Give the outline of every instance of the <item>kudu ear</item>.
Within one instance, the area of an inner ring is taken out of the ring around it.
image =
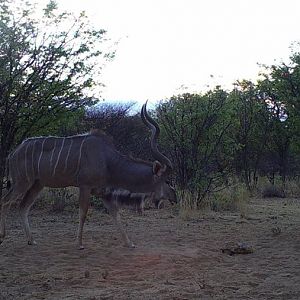
[[[166,165],[162,165],[159,161],[154,161],[153,164],[153,174],[154,174],[160,177],[164,174],[167,168],[167,166]]]

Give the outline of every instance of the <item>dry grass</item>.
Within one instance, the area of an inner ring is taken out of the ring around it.
[[[286,197],[285,192],[283,188],[275,185],[269,184],[268,184],[262,188],[261,195],[264,198],[284,198]]]
[[[197,197],[192,193],[186,190],[182,191],[178,191],[178,204],[172,209],[184,219],[197,218],[204,212],[211,211],[219,212],[224,211],[239,212],[241,216],[246,215],[250,195],[245,186],[241,184],[236,184],[211,195],[202,201],[200,206],[197,201]],[[40,195],[38,200],[35,205],[38,208],[50,207],[50,210],[56,212],[61,212],[65,210],[73,210],[78,208],[78,189],[73,187],[69,188],[63,189],[53,189],[45,188]],[[265,177],[260,177],[257,190],[257,196],[265,198],[280,197],[300,197],[300,181],[289,181],[285,184],[285,188],[280,187],[279,182],[272,186]],[[94,208],[102,210],[103,206],[101,199],[92,196],[91,203]],[[149,203],[146,207],[149,208]]]
[[[213,211],[225,211],[238,212],[242,214],[245,214],[247,205],[248,204],[250,195],[245,186],[241,184],[238,184],[231,186],[213,195],[212,196],[210,200],[210,206]]]
[[[73,187],[68,187],[70,188],[44,188],[43,190],[38,197],[38,198],[35,204],[35,207],[40,208],[46,208],[50,207],[50,210],[54,212],[62,212],[67,209],[72,210],[78,207],[78,189]]]
[[[179,203],[179,215],[185,220],[194,219],[202,215],[200,214],[206,213],[210,211],[219,212],[223,211],[238,212],[241,216],[245,216],[247,213],[247,209],[250,195],[245,186],[241,184],[237,184],[212,194],[208,197],[202,201],[201,206],[198,205],[197,200],[195,195],[190,192],[186,191],[182,192]]]
[[[285,185],[285,189],[287,197],[300,197],[300,180],[289,180],[291,181],[287,181]]]
[[[286,197],[291,198],[295,198],[300,197],[300,179],[297,179],[287,180],[284,184],[280,178],[275,178],[275,180],[274,184],[271,184],[267,177],[259,177],[258,182],[256,196],[258,197],[273,198],[271,197],[282,198]]]

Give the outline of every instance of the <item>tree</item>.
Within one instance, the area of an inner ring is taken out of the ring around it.
[[[232,99],[233,109],[235,117],[235,125],[230,133],[234,142],[236,147],[234,163],[234,167],[238,175],[246,185],[250,192],[256,188],[259,167],[262,157],[264,156],[265,150],[270,138],[270,132],[271,116],[266,97],[253,82],[244,80],[235,84],[235,89],[231,92],[230,97]]]
[[[196,195],[197,205],[201,202],[207,194],[213,191],[226,181],[232,155],[233,147],[230,146],[230,142],[227,138],[227,133],[232,124],[232,118],[228,101],[227,93],[218,87],[214,90],[210,91],[203,95],[195,94],[185,94],[172,97],[170,100],[160,103],[157,109],[158,120],[162,128],[162,140],[165,150],[171,158],[174,164],[176,176],[176,183],[181,190],[188,190],[192,192]]]
[[[83,126],[86,130],[93,128],[101,129],[113,138],[114,143],[119,150],[123,153],[125,153],[146,159],[150,159],[152,157],[150,149],[150,143],[148,142],[149,134],[145,125],[141,120],[140,113],[134,114],[130,113],[134,103],[126,103],[122,104],[120,103],[110,104],[104,103],[94,107],[91,109],[87,110],[82,122]]]
[[[265,66],[265,71],[263,75],[263,79],[258,84],[259,88],[264,94],[272,117],[271,138],[271,144],[269,148],[272,153],[271,157],[275,158],[278,165],[277,171],[280,175],[284,184],[287,175],[293,175],[300,174],[299,166],[300,136],[300,53],[293,49],[289,64],[283,63],[277,65]]]
[[[5,171],[5,161],[8,154],[15,145],[28,136],[53,133],[62,122],[67,123],[82,114],[82,108],[93,104],[97,100],[91,92],[99,83],[97,79],[104,61],[113,57],[113,53],[105,53],[100,50],[105,39],[105,30],[97,30],[92,27],[83,13],[77,17],[67,12],[59,12],[55,1],[50,1],[42,13],[40,18],[34,17],[38,12],[35,6],[23,0],[16,1],[8,0],[2,0],[0,6],[0,146],[0,184],[2,188]]]

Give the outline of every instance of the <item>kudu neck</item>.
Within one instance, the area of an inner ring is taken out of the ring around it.
[[[150,192],[154,190],[156,185],[155,180],[153,173],[151,164],[144,162],[140,161],[136,161],[133,159],[126,157],[120,157],[118,160],[114,161],[113,166],[114,170],[114,174],[111,179],[111,184],[114,186],[130,190],[130,191],[143,192]]]

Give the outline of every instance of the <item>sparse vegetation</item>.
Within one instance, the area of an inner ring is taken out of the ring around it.
[[[249,201],[250,194],[245,185],[240,184],[234,185],[220,191],[212,195],[209,200],[210,208],[214,211],[238,211],[241,215],[245,215],[247,206]]]
[[[178,192],[179,196],[179,203],[177,204],[178,208],[178,212],[181,218],[185,220],[189,220],[190,218],[194,218],[198,216],[197,213],[197,200],[195,195],[189,191],[187,190],[182,190]]]
[[[272,184],[267,184],[262,190],[262,197],[265,198],[284,198],[286,197],[285,192],[282,187],[277,186]]]
[[[180,193],[180,209],[185,212],[209,206],[213,211],[228,210],[240,210],[247,197],[237,186],[244,185],[251,196],[256,195],[271,197],[300,196],[299,178],[300,174],[300,58],[299,43],[292,46],[290,61],[265,67],[258,82],[240,80],[235,83],[232,90],[225,90],[220,85],[202,93],[186,93],[173,96],[160,102],[152,112],[152,116],[160,124],[161,130],[159,141],[161,150],[172,160],[174,167],[171,180]],[[18,8],[9,1],[5,0],[1,5],[0,29],[1,33],[0,60],[0,118],[0,197],[4,187],[7,170],[5,161],[10,151],[26,137],[36,135],[68,135],[87,131],[91,127],[101,129],[112,135],[116,146],[123,152],[144,159],[153,159],[148,141],[148,135],[138,113],[134,114],[129,111],[133,104],[100,105],[91,92],[99,83],[94,75],[101,71],[101,65],[95,64],[95,59],[100,59],[101,63],[112,58],[114,53],[105,53],[100,50],[105,39],[105,30],[92,28],[84,14],[76,17],[68,13],[61,14],[55,2],[51,0],[44,11],[44,17],[41,21],[33,19],[35,7],[22,0]],[[53,191],[46,196],[46,203],[51,203],[52,209],[62,211],[73,201],[65,191]],[[60,26],[53,28],[51,24],[66,24],[72,25],[69,31],[59,31]],[[101,200],[95,198],[91,200],[95,208],[102,208]],[[49,27],[49,34],[45,35],[44,28]],[[97,106],[89,107],[97,102]]]
[[[101,198],[96,196],[91,196],[91,206],[96,209],[102,211],[107,211],[107,209],[105,207]]]
[[[182,192],[179,204],[179,212],[180,216],[184,219],[194,218],[197,214],[196,211],[200,208],[202,212],[210,210],[216,212],[224,211],[237,212],[242,216],[246,215],[250,197],[250,194],[245,185],[240,184],[236,184],[225,188],[206,197],[204,201],[201,202],[201,206],[198,205],[195,195],[187,191]]]
[[[44,188],[35,203],[35,207],[48,210],[52,212],[56,212],[60,213],[66,211],[70,211],[77,210],[79,206],[78,201],[78,188],[72,187],[66,188]],[[104,206],[101,198],[96,196],[91,196],[90,200],[91,202],[91,206],[96,209],[101,211],[106,210]]]
[[[45,188],[38,197],[38,198],[35,203],[35,206],[39,208],[45,208],[53,212],[62,212],[66,210],[66,209],[71,210],[75,210],[78,206],[78,193],[77,188],[73,188],[69,187],[71,188]]]
[[[298,178],[299,179],[289,180],[285,183],[285,193],[287,197],[291,197],[298,198],[300,197],[300,179]]]

